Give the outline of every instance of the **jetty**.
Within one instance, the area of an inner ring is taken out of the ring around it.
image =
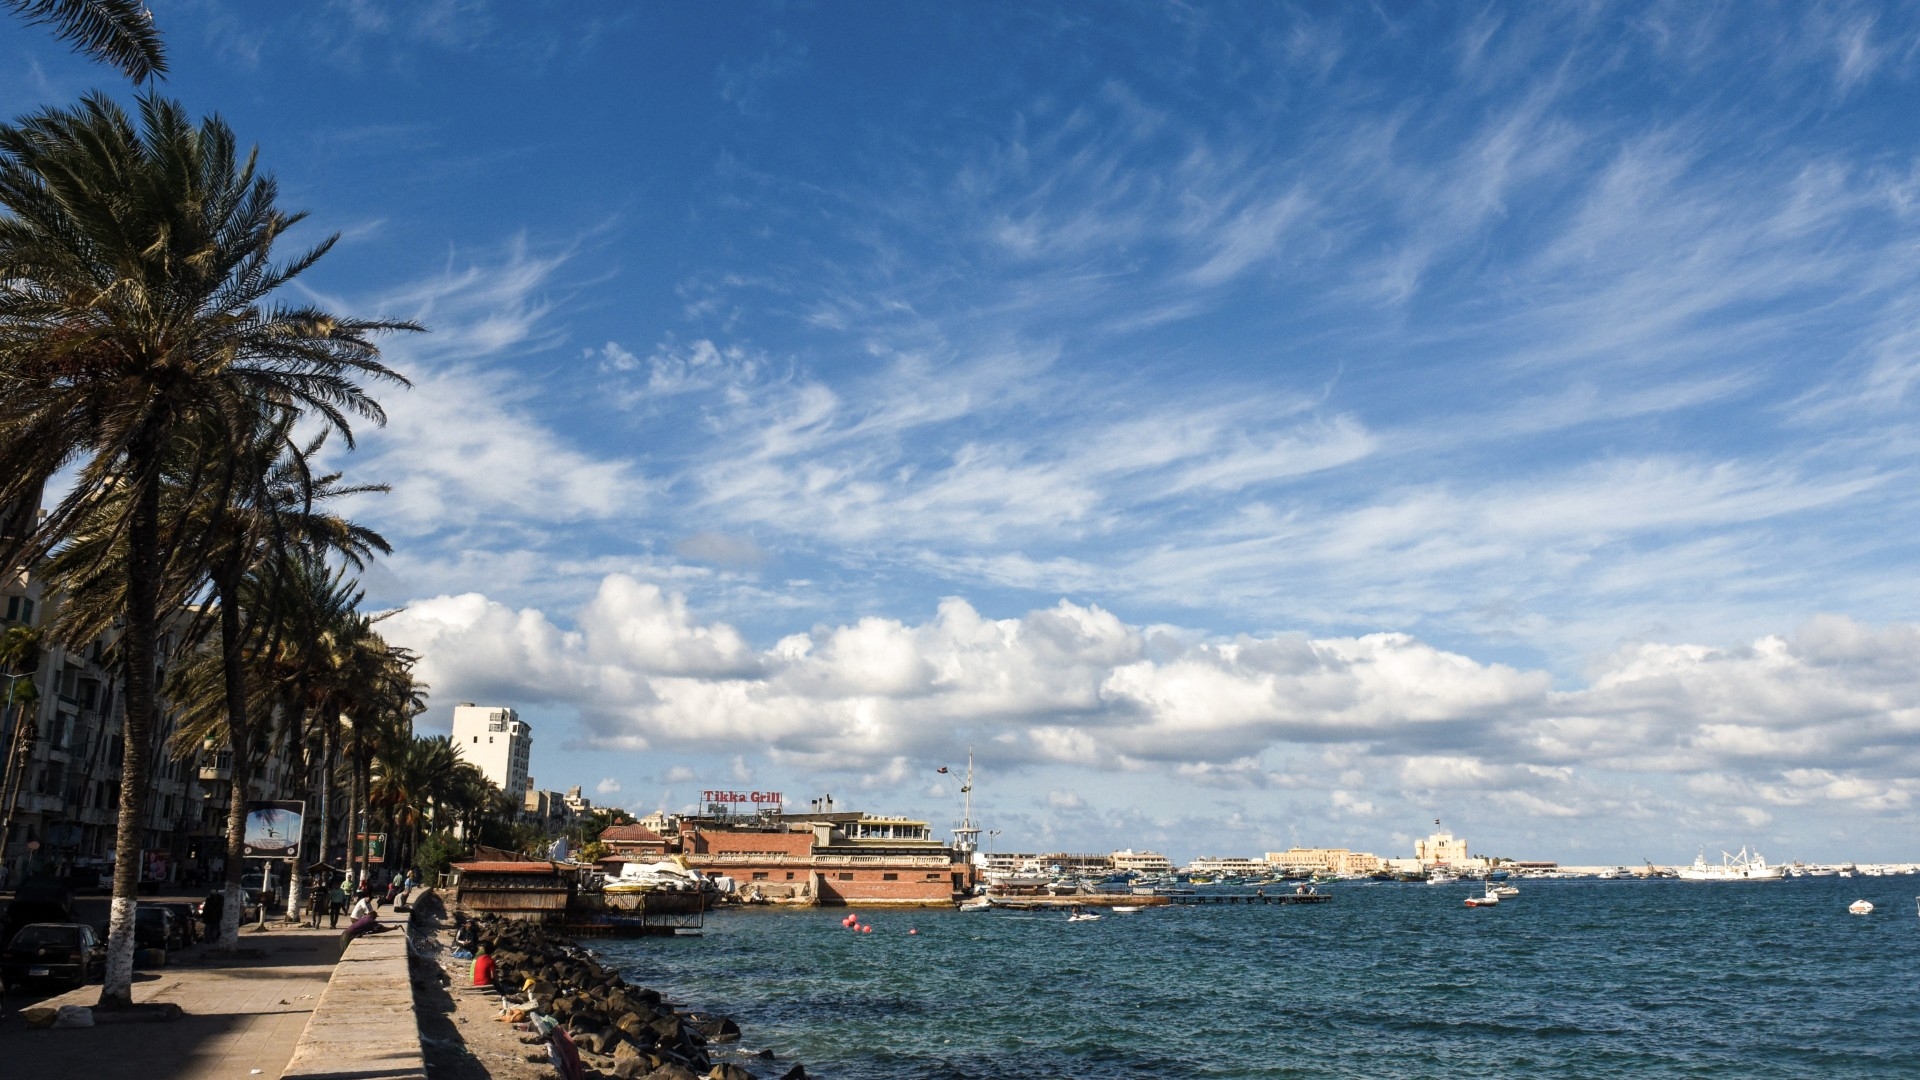
[[[1162,898],[1173,904],[1183,906],[1253,905],[1294,905],[1328,903],[1334,898],[1331,892],[1294,893],[1287,892],[1272,894],[1180,894]]]

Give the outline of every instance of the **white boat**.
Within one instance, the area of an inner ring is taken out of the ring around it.
[[[1465,905],[1469,907],[1488,907],[1498,905],[1501,900],[1498,889],[1488,884],[1480,896],[1468,896],[1465,900]]]
[[[1863,899],[1859,899],[1849,905],[1848,909],[1849,913],[1856,915],[1869,915],[1874,909],[1874,904]]]
[[[1068,922],[1078,922],[1095,921],[1099,920],[1102,916],[1096,913],[1082,912],[1074,912],[1068,916]]]
[[[1139,906],[1129,905],[1117,905],[1110,908],[1114,913],[1121,914],[1127,914],[1136,913],[1143,909]]]
[[[1503,899],[1509,899],[1517,897],[1521,891],[1516,887],[1509,885],[1502,885],[1493,887],[1488,890],[1491,894],[1499,897]]]
[[[1427,885],[1444,885],[1456,883],[1460,878],[1446,871],[1437,869],[1430,872],[1426,881]]]
[[[1702,851],[1691,866],[1678,868],[1677,875],[1683,881],[1704,882],[1776,881],[1784,879],[1784,866],[1768,866],[1765,860],[1757,851],[1751,854],[1744,845],[1737,855],[1722,851],[1722,862],[1718,865],[1707,864]]]
[[[993,906],[992,898],[985,896],[979,896],[960,902],[957,906],[957,910],[964,912],[977,912],[990,910]]]

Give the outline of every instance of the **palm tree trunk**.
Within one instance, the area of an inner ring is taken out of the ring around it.
[[[232,745],[232,796],[229,806],[225,876],[225,902],[220,933],[225,948],[234,947],[244,907],[243,879],[246,872],[244,840],[250,784],[254,738],[246,700],[243,636],[238,595],[239,569],[229,553],[214,574],[219,613],[220,641],[227,722]]]
[[[134,927],[148,791],[149,734],[155,709],[160,494],[154,461],[158,442],[157,424],[150,422],[130,448],[128,459],[134,489],[125,568],[127,580],[125,625],[120,639],[124,686],[123,752],[115,848],[116,856],[108,940],[108,958],[99,1005],[103,1008],[130,1007],[134,946]]]
[[[309,790],[313,771],[312,762],[306,758],[303,699],[293,699],[289,694],[283,701],[283,714],[287,719],[291,759],[304,767]],[[306,819],[303,815],[303,825],[296,849],[300,856],[289,863],[288,899],[285,910],[286,918],[290,921],[296,918],[307,900],[306,877],[302,864],[309,861],[306,840]]]
[[[14,722],[9,733],[4,758],[0,758],[0,865],[4,864],[5,849],[12,829],[19,782],[24,773],[23,763],[26,747],[24,733],[33,719],[17,702],[10,701]]]
[[[333,784],[334,752],[333,724],[327,723],[322,726],[321,766],[319,772],[319,792],[318,797],[320,828],[318,840],[318,861],[324,863],[329,858],[331,838],[331,799]]]

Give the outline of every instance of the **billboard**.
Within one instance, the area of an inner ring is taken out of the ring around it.
[[[366,862],[372,864],[384,864],[387,841],[387,834],[383,832],[371,833],[356,833],[353,855],[353,859],[359,859],[364,855]]]
[[[249,801],[243,838],[243,853],[244,857],[298,859],[303,833],[304,801]]]

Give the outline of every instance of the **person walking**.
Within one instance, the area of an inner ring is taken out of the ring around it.
[[[326,892],[326,903],[329,919],[329,929],[337,928],[339,918],[347,904],[347,897],[341,881],[335,881]]]
[[[219,940],[222,918],[224,913],[225,899],[224,891],[216,888],[208,894],[201,906],[201,916],[206,928],[205,939],[210,942]]]

